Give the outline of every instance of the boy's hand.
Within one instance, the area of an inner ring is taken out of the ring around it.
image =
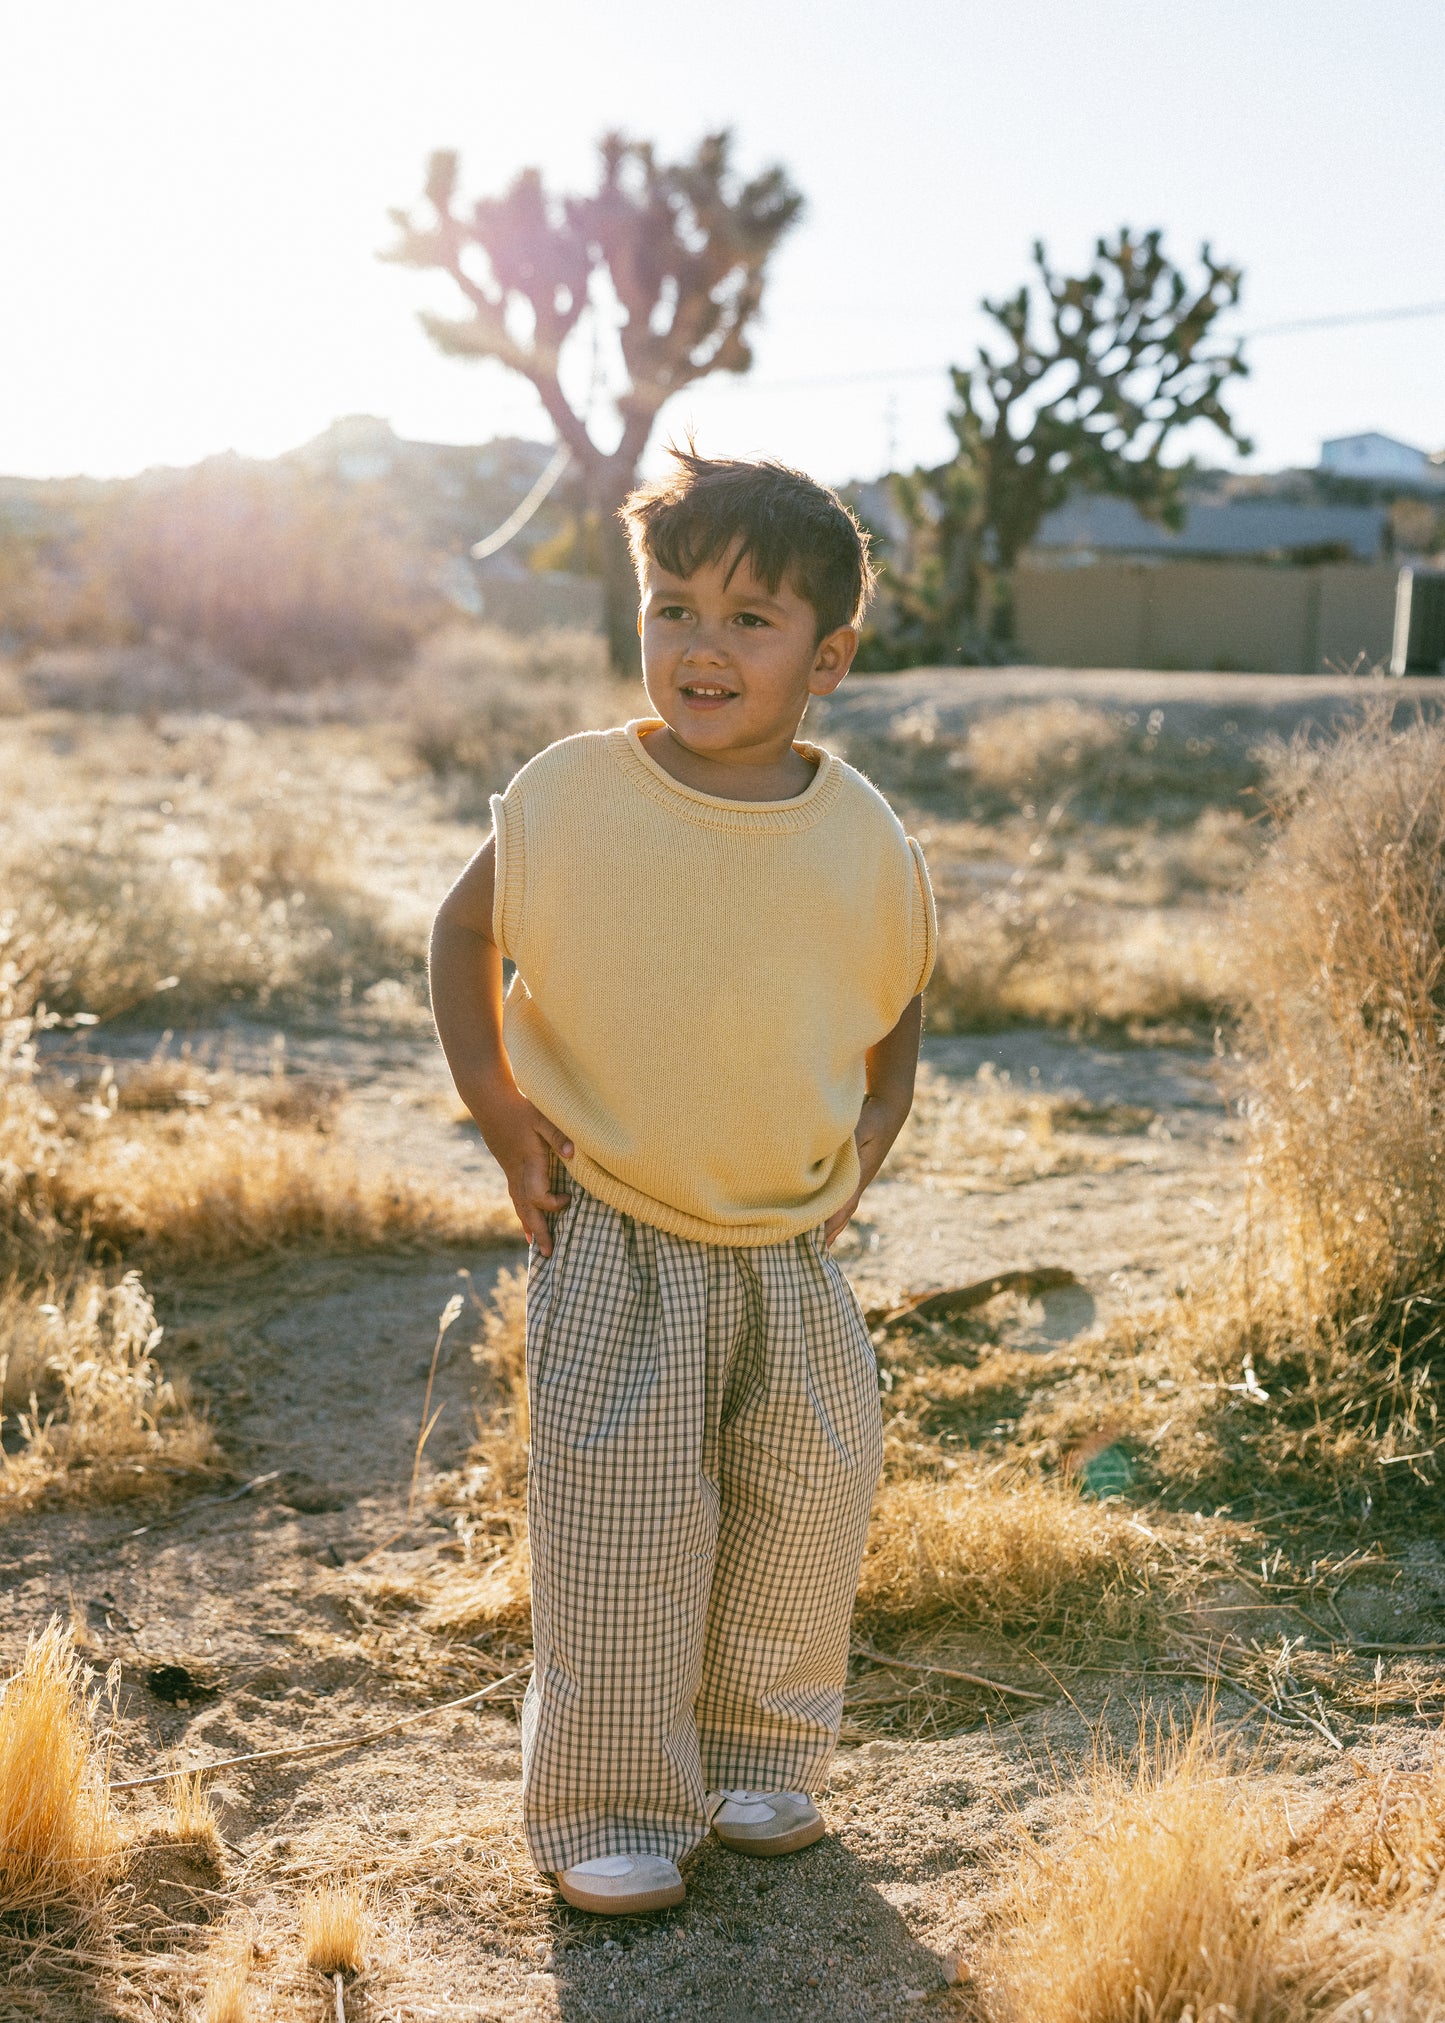
[[[528,1238],[547,1257],[553,1253],[548,1217],[566,1209],[568,1198],[550,1191],[550,1154],[569,1160],[575,1151],[572,1142],[518,1090],[507,1059],[502,1030],[502,957],[492,938],[496,839],[490,835],[445,899],[434,922],[430,951],[430,983],[438,1032],[458,1091],[504,1173],[514,1208]]]
[[[568,1208],[568,1196],[550,1191],[550,1153],[569,1161],[575,1152],[572,1142],[516,1089],[507,1092],[496,1090],[469,1106],[488,1147],[503,1170],[512,1203],[529,1241],[534,1242],[544,1257],[552,1254],[552,1239],[548,1218]]]
[[[856,1211],[864,1191],[875,1178],[907,1118],[911,1108],[922,1021],[922,997],[915,997],[904,1010],[893,1030],[869,1052],[867,1059],[867,1091],[855,1133],[860,1172],[859,1184],[852,1196],[827,1219],[823,1231],[825,1244],[831,1246]]]
[[[848,1199],[824,1224],[824,1242],[829,1248],[852,1218],[867,1187],[877,1175],[901,1127],[902,1120],[895,1115],[895,1108],[876,1096],[865,1099],[855,1137],[860,1169],[859,1185]]]

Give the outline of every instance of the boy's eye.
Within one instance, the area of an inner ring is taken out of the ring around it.
[[[737,613],[736,622],[741,626],[751,628],[766,627],[768,621],[758,614],[750,612]]]
[[[685,619],[689,614],[686,608],[680,605],[670,604],[659,609],[658,616],[663,619],[675,621]]]

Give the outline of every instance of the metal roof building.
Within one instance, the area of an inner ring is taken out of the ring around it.
[[[1388,511],[1378,506],[1311,505],[1268,499],[1190,504],[1178,532],[1147,518],[1127,499],[1079,494],[1044,519],[1031,547],[1037,556],[1082,561],[1091,556],[1209,557],[1318,560],[1329,553],[1362,561],[1376,561],[1384,551]]]

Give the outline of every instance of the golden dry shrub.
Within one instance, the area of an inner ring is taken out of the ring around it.
[[[998,1188],[1079,1172],[1107,1173],[1129,1164],[1150,1164],[1155,1147],[1120,1140],[1139,1140],[1154,1121],[1154,1113],[1143,1106],[1090,1101],[1077,1090],[1016,1085],[990,1061],[980,1065],[971,1081],[951,1080],[925,1061],[919,1064],[913,1109],[888,1159],[888,1177],[925,1177],[929,1187],[950,1193],[995,1192]]]
[[[1207,1711],[1188,1732],[1146,1732],[1132,1761],[1099,1751],[1050,1838],[1017,1829],[1015,1849],[1004,1859],[975,1970],[982,2009],[989,2023],[1368,2023],[1434,2023],[1445,2010],[1445,1759],[1437,1741],[1414,1770],[1351,1755],[1344,1762],[1349,1781],[1327,1797],[1262,1774],[1257,1762],[1231,1762]]]
[[[870,1631],[952,1625],[1006,1635],[1035,1635],[1101,1633],[1132,1636],[1144,1632],[1151,1619],[1150,1583],[1157,1571],[1157,1543],[1113,1506],[1086,1503],[1070,1484],[1029,1480],[1000,1483],[964,1469],[942,1480],[919,1476],[885,1483],[876,1505],[861,1569],[858,1618]]]
[[[51,1264],[60,1252],[75,1255],[75,1238],[57,1219],[49,1183],[65,1157],[66,1143],[57,1112],[46,1102],[38,1087],[38,1020],[17,1015],[10,985],[11,967],[3,958],[3,926],[0,922],[0,1255],[8,1274]]]
[[[215,1463],[217,1451],[211,1428],[191,1407],[183,1389],[166,1378],[154,1355],[162,1337],[151,1296],[134,1270],[112,1284],[99,1272],[87,1272],[49,1301],[13,1288],[0,1294],[0,1411],[17,1429],[16,1451],[0,1455],[0,1508],[54,1489],[71,1496],[139,1494],[158,1476],[204,1470]]]
[[[488,1392],[482,1433],[470,1460],[489,1469],[494,1494],[503,1501],[517,1500],[524,1494],[530,1428],[526,1364],[526,1309],[527,1271],[521,1267],[501,1271],[482,1315],[482,1333],[470,1353],[486,1380]]]
[[[484,1382],[478,1408],[479,1430],[463,1468],[439,1484],[440,1499],[454,1511],[465,1554],[464,1563],[429,1585],[422,1625],[441,1636],[462,1636],[493,1629],[526,1630],[530,1622],[530,1567],[525,1504],[529,1451],[529,1428],[526,1365],[526,1270],[514,1267],[500,1272],[489,1298],[480,1304],[482,1332],[470,1351]]]
[[[246,1083],[158,1057],[117,1079],[107,1066],[89,1102],[77,1103],[72,1092],[43,1084],[37,1069],[38,1020],[7,1015],[0,975],[0,1259],[26,1283],[75,1276],[87,1257],[134,1258],[172,1270],[215,1266],[266,1252],[300,1247],[349,1250],[517,1241],[519,1230],[506,1204],[445,1180],[418,1179],[363,1165],[322,1128],[335,1106],[334,1092],[279,1075]],[[13,1301],[0,1320],[14,1320]]]
[[[1232,1362],[1248,1351],[1271,1398],[1258,1435],[1278,1463],[1340,1479],[1388,1468],[1430,1476],[1440,1434],[1438,1384],[1445,1291],[1445,724],[1419,721],[1397,730],[1384,708],[1368,713],[1330,747],[1292,752],[1277,781],[1278,836],[1244,901],[1239,924],[1239,968],[1244,990],[1241,1105],[1249,1134],[1249,1220],[1237,1274],[1213,1323],[1216,1349]]]
[[[422,543],[381,506],[372,487],[347,484],[295,461],[260,462],[224,457],[94,493],[78,490],[68,495],[63,524],[0,572],[0,608],[27,643],[165,640],[217,655],[275,688],[297,688],[365,670],[380,672],[395,668],[447,610]]]
[[[1216,1016],[1227,998],[1227,973],[1218,921],[1199,907],[1080,905],[1069,885],[1036,878],[946,905],[940,916],[938,963],[925,995],[929,1027],[938,1031],[986,1030],[1020,1023],[1150,1025],[1171,1021],[1197,1022]]]
[[[203,1849],[219,1861],[222,1851],[222,1838],[209,1797],[205,1775],[199,1772],[179,1772],[169,1780],[166,1788],[170,1809],[169,1834],[174,1841]]]
[[[0,922],[20,1007],[112,1018],[153,1005],[173,1018],[243,1001],[262,1007],[335,1002],[385,979],[419,975],[421,942],[395,934],[377,897],[359,891],[348,857],[353,823],[334,799],[321,806],[302,805],[259,779],[227,783],[229,795],[193,791],[183,824],[129,803],[56,807],[0,827],[0,871],[6,903]]]
[[[251,2011],[249,1999],[250,1971],[249,1958],[233,1950],[228,1950],[210,1966],[205,1982],[200,2023],[246,2023]]]
[[[504,1545],[496,1556],[482,1564],[471,1561],[431,1584],[420,1620],[424,1629],[448,1637],[466,1637],[481,1631],[503,1630],[528,1631],[531,1621],[530,1559],[524,1519],[519,1519],[517,1541]]]
[[[326,1975],[357,1972],[366,1965],[375,1936],[375,1909],[369,1894],[355,1884],[343,1882],[321,1886],[308,1895],[301,1906],[301,1934],[307,1965]]]
[[[1145,1738],[1132,1765],[1099,1759],[1058,1834],[1042,1844],[1028,1834],[994,1909],[993,1932],[978,1961],[988,2023],[1285,2023],[1301,2014],[1292,2004],[1287,1902],[1268,1872],[1284,1833],[1277,1802],[1227,1775],[1201,1726],[1185,1738]]]
[[[456,625],[441,630],[421,646],[405,681],[397,687],[391,703],[414,754],[447,789],[454,811],[466,818],[486,819],[489,794],[502,789],[520,767],[545,746],[575,733],[619,724],[638,714],[644,699],[638,690],[613,680],[607,669],[605,643],[599,635],[554,629],[527,636],[508,635],[490,627]]]
[[[211,1267],[272,1250],[302,1247],[347,1250],[515,1241],[516,1221],[505,1205],[460,1186],[364,1167],[343,1147],[307,1127],[244,1113],[238,1116],[163,1118],[101,1129],[56,1177],[54,1192],[60,1214],[83,1225],[93,1243],[175,1268]]]
[[[22,1910],[56,1900],[91,1899],[102,1885],[117,1842],[105,1764],[96,1738],[97,1690],[57,1618],[52,1618],[44,1630],[29,1637],[20,1669],[6,1681],[0,1701],[0,1911]]]

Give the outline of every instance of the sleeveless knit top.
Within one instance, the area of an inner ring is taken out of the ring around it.
[[[629,1216],[699,1242],[752,1247],[787,1240],[819,1225],[850,1196],[859,1179],[854,1134],[865,1092],[865,1057],[929,980],[937,927],[923,855],[874,786],[836,757],[802,742],[796,748],[817,767],[809,786],[792,800],[762,803],[718,799],[673,780],[644,748],[649,721],[566,739],[537,755],[492,802],[496,855],[494,941],[516,967],[504,1009],[504,1039],[517,1085],[576,1145],[569,1169],[585,1189]]]

